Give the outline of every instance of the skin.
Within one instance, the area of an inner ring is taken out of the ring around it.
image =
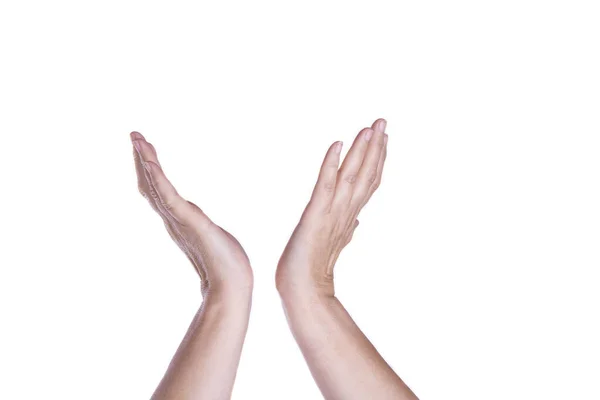
[[[324,160],[311,198],[280,259],[276,274],[276,283],[290,328],[324,397],[328,400],[401,399],[418,399],[415,395],[393,371],[358,327],[335,295],[333,273],[335,263],[344,247],[349,243],[358,224],[357,216],[380,184],[387,150],[386,120],[380,119],[359,133],[340,167],[341,142],[334,143],[329,149]]]
[[[357,216],[380,184],[387,148],[386,121],[381,119],[359,133],[340,168],[341,141],[334,143],[327,152],[311,198],[277,265],[276,282],[291,330],[325,399],[418,399],[393,371],[353,321],[335,295],[333,275],[334,265],[344,247],[349,243],[358,224]],[[182,198],[165,176],[154,148],[140,133],[131,132],[139,191],[162,219],[169,234],[187,256],[201,279],[201,290],[204,300],[152,398],[157,399],[230,399],[249,318],[253,284],[253,275],[247,255],[234,237],[214,223],[194,204]]]
[[[203,303],[194,317],[186,334],[153,396],[153,400],[172,400],[203,399],[218,400],[230,398],[248,325],[253,287],[253,275],[248,257],[239,243],[233,236],[211,221],[199,207],[181,197],[166,177],[159,162],[154,148],[139,132],[131,132],[139,190],[162,219],[167,230],[172,238],[187,256],[200,278]]]

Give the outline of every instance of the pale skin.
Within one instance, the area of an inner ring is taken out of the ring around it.
[[[341,141],[331,145],[325,157],[311,198],[279,261],[276,274],[276,283],[290,328],[325,399],[329,400],[380,399],[418,399],[395,373],[354,322],[335,295],[333,273],[335,263],[344,247],[349,243],[358,224],[357,216],[380,184],[387,150],[386,120],[378,119],[371,127],[361,130],[340,167]],[[170,235],[188,257],[201,278],[204,301],[152,399],[226,399],[230,398],[248,323],[253,285],[252,271],[246,254],[235,238],[212,222],[198,207],[182,198],[164,175],[154,149],[139,133],[133,132],[134,155],[140,191],[163,220]]]
[[[358,327],[335,296],[333,272],[336,261],[342,250],[351,240],[358,223],[357,216],[380,184],[387,151],[386,120],[380,119],[358,133],[340,168],[341,141],[334,143],[329,149],[324,160],[311,198],[279,261],[276,276],[276,282],[290,328],[303,354],[313,376],[325,399],[329,400],[396,399],[418,399],[415,395],[394,372]]]
[[[248,324],[253,286],[253,275],[247,255],[236,239],[209,219],[197,206],[181,197],[166,177],[159,163],[155,149],[141,134],[134,132],[130,135],[134,146],[134,154],[139,190],[162,219],[171,237],[188,257],[201,279],[201,290],[204,300],[152,398],[154,400],[186,400],[199,399],[222,400],[230,398]]]

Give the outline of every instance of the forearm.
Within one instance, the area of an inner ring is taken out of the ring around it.
[[[226,295],[211,293],[206,296],[200,309],[194,318],[165,375],[152,398],[156,400],[187,399],[197,399],[218,400],[230,398],[243,344],[247,329],[251,302],[251,293],[247,294]]]
[[[329,400],[376,399],[416,399],[416,397],[388,365],[354,322],[337,298],[323,295],[296,295],[280,292],[290,328],[308,364],[314,378],[325,398]]]

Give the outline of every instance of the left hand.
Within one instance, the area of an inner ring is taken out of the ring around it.
[[[372,127],[361,130],[340,167],[341,142],[333,143],[326,155],[310,201],[306,208],[279,261],[276,276],[277,288],[281,294],[313,294],[334,296],[333,271],[336,260],[345,246],[349,243],[358,224],[357,216],[380,184],[387,148],[386,120],[380,119],[373,123]]]

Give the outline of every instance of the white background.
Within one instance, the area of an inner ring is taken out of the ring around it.
[[[234,392],[234,399],[317,399],[321,397],[288,330],[274,285],[275,264],[310,194],[324,152],[335,139],[350,144],[355,134],[380,116],[388,119],[389,154],[382,187],[361,215],[361,226],[336,267],[336,289],[342,302],[389,363],[422,399],[600,399],[599,290],[600,244],[600,15],[597,1],[464,1],[266,2],[3,1],[0,6],[0,159],[1,174],[0,329],[0,399],[146,399],[152,394],[201,300],[197,276],[137,191],[128,132],[139,129],[157,148],[164,168],[179,190],[239,239],[251,258],[256,280],[252,316]]]

